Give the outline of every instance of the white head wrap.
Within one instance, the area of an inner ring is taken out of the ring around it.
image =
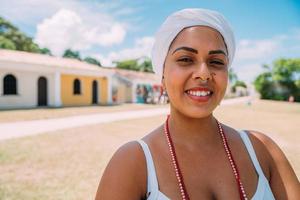
[[[183,9],[172,14],[167,18],[158,31],[155,36],[155,40],[154,45],[152,51],[152,63],[154,72],[162,76],[164,63],[170,46],[172,42],[175,38],[184,28],[198,25],[203,26],[207,26],[212,28],[218,31],[223,37],[225,43],[227,47],[229,64],[228,63],[228,67],[230,66],[233,60],[235,52],[235,41],[233,32],[229,24],[221,14],[215,11],[204,9]]]

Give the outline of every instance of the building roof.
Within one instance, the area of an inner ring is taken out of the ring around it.
[[[52,56],[42,54],[26,52],[22,51],[16,51],[12,50],[0,49],[0,61],[9,61],[21,63],[34,64],[47,67],[51,66],[56,67],[68,69],[74,69],[100,71],[104,73],[111,73],[111,70],[104,68],[75,59],[68,58],[64,58]]]
[[[161,80],[159,76],[153,73],[146,72],[142,72],[130,70],[121,69],[115,68],[110,69],[116,72],[114,73],[117,74],[119,76],[125,77],[126,79],[140,83],[144,83],[159,84],[161,83]]]

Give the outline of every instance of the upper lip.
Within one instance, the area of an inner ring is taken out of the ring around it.
[[[190,91],[208,91],[212,92],[212,89],[211,89],[207,87],[195,87],[185,90],[185,92]]]

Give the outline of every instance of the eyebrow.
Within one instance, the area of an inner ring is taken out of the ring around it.
[[[173,54],[177,51],[182,50],[189,51],[193,53],[196,53],[197,55],[198,51],[197,50],[190,47],[188,47],[182,46],[184,47],[180,47],[174,50],[172,54]]]
[[[209,55],[214,54],[225,54],[223,55],[227,56],[225,52],[222,50],[211,50],[213,51],[209,51]]]
[[[181,50],[189,51],[193,53],[198,54],[198,51],[196,49],[189,47],[188,47],[182,46],[184,47],[180,47],[174,50],[172,54],[173,54],[178,51]],[[219,49],[220,50],[213,50],[209,51],[209,55],[214,54],[225,54],[223,55],[227,56],[225,52],[224,51]]]

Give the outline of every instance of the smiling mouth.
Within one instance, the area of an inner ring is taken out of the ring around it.
[[[187,93],[189,95],[197,97],[205,97],[212,96],[213,92],[208,90],[188,90],[184,92]]]
[[[213,93],[210,89],[201,87],[196,87],[198,88],[193,88],[185,91],[185,94],[193,101],[199,103],[205,103],[209,101],[212,97]]]
[[[206,88],[196,88],[198,89],[193,88],[195,89],[186,90],[185,93],[186,93],[190,96],[200,97],[204,97],[211,96],[213,93],[214,92]]]

